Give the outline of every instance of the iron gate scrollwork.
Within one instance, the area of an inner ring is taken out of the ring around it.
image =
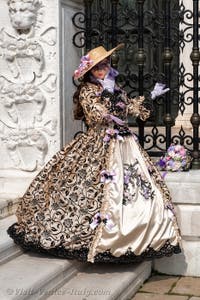
[[[167,84],[170,89],[168,93],[160,97],[153,102],[154,108],[154,112],[151,118],[145,123],[141,121],[130,118],[130,126],[138,128],[138,134],[141,145],[146,149],[151,156],[158,156],[163,155],[171,143],[179,143],[183,145],[192,152],[194,158],[194,165],[199,166],[199,137],[198,132],[200,122],[198,108],[198,95],[199,87],[198,68],[200,58],[198,44],[198,11],[199,7],[198,0],[190,0],[193,5],[193,11],[186,8],[183,0],[85,0],[85,13],[79,12],[74,15],[73,19],[73,23],[79,31],[73,36],[73,42],[76,47],[84,48],[86,52],[95,47],[101,45],[108,49],[114,47],[119,43],[123,42],[126,46],[118,53],[114,53],[112,60],[113,66],[118,68],[120,74],[118,77],[118,84],[124,88],[130,97],[134,97],[138,95],[145,95],[147,99],[156,81],[161,81]],[[183,115],[187,106],[193,105],[193,113],[191,117],[191,121],[193,128],[193,136],[187,133],[182,126],[177,131],[173,131],[175,121],[178,115]],[[188,73],[183,62],[180,64],[180,54],[184,49],[193,39],[193,48],[190,59],[193,66],[193,73]],[[193,81],[193,86],[186,84]],[[182,30],[180,24],[184,25]],[[191,92],[194,94],[191,98]]]

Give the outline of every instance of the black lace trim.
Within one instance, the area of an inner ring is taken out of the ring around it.
[[[114,93],[112,93],[107,90],[103,90],[102,94],[101,95],[101,102],[103,103],[107,103],[105,102],[109,101],[109,112],[115,116],[119,117],[120,119],[125,120],[126,118],[126,109],[127,101],[126,97],[121,90],[115,90]],[[123,104],[123,106],[119,105],[119,103]]]
[[[120,132],[118,134],[123,137],[125,136],[129,136],[133,135],[133,132],[127,127],[125,126],[121,127],[123,126],[114,125],[114,129],[116,129]]]
[[[24,232],[16,233],[15,225],[18,225],[16,223],[9,227],[7,231],[9,235],[14,241],[14,242],[27,251],[31,251],[35,252],[48,254],[63,258],[72,259],[76,259],[80,261],[86,262],[89,249],[85,247],[80,248],[82,249],[73,250],[67,249],[62,246],[49,249],[45,249],[40,246],[39,243],[31,242],[25,242],[25,236]],[[165,242],[167,243],[158,251],[156,251],[150,247],[144,252],[138,256],[134,254],[131,250],[128,250],[127,253],[119,257],[116,257],[111,254],[109,250],[105,252],[97,254],[94,259],[94,262],[115,263],[139,263],[145,260],[151,260],[156,258],[160,258],[164,256],[170,256],[175,253],[176,254],[181,252],[180,245],[172,246],[169,242]]]

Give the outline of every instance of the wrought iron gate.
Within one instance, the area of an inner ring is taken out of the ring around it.
[[[199,165],[199,129],[200,119],[198,111],[199,102],[198,97],[199,86],[198,69],[200,57],[198,42],[198,34],[199,30],[198,21],[198,11],[199,7],[198,0],[190,0],[193,10],[186,9],[184,0],[85,0],[85,13],[76,13],[73,18],[73,24],[78,28],[78,32],[73,36],[73,42],[76,47],[84,48],[85,52],[99,45],[103,45],[108,49],[115,46],[121,42],[125,43],[124,49],[112,57],[112,63],[120,72],[118,82],[128,93],[129,97],[134,97],[138,95],[145,95],[148,99],[150,91],[153,87],[156,81],[161,81],[167,84],[170,90],[166,95],[154,101],[154,112],[151,118],[145,123],[138,120],[130,119],[130,126],[137,126],[139,139],[142,146],[153,156],[162,156],[171,143],[178,143],[182,144],[191,152],[194,159],[193,164],[197,169]],[[176,118],[179,114],[183,115],[185,110],[188,105],[193,106],[193,113],[191,113],[191,121],[193,129],[193,136],[187,133],[182,126],[175,133],[173,130]],[[180,56],[187,44],[193,42],[193,48],[188,59],[193,64],[193,73],[188,73],[183,62],[180,62]],[[183,24],[183,29],[179,26]],[[192,81],[192,85],[187,84]]]

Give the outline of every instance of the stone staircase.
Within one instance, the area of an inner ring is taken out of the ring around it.
[[[17,220],[14,214],[14,205],[8,206],[10,202],[6,200],[0,211],[0,300],[37,300],[41,299],[56,300],[87,300],[85,299],[94,300],[109,300],[113,299],[126,300],[131,299],[146,279],[150,276],[151,270],[151,262],[143,262],[142,264],[134,265],[93,264],[87,263],[82,263],[72,260],[61,259],[46,255],[41,255],[29,252],[23,252],[18,246],[13,243],[12,239],[8,236],[6,231],[9,226]]]
[[[163,258],[154,261],[154,265],[153,266],[154,270],[160,273],[164,273],[170,275],[176,275],[191,276],[200,277],[200,236],[199,232],[200,224],[200,202],[199,198],[200,192],[200,170],[191,170],[188,172],[170,173],[164,178],[170,190],[177,214],[178,223],[180,227],[182,239],[182,246],[183,250],[181,254]]]

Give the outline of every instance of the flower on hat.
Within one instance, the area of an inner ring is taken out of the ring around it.
[[[77,79],[81,77],[92,68],[99,63],[109,56],[115,51],[122,48],[124,46],[123,42],[112,49],[108,51],[102,46],[97,47],[89,51],[89,53],[81,58],[81,62],[78,68],[78,69],[75,70],[74,74],[74,78]]]
[[[78,68],[78,70],[77,68],[74,72],[74,77],[75,79],[81,77],[81,75],[87,71],[91,66],[93,64],[93,60],[91,60],[88,54],[86,55],[81,57],[81,62]]]

